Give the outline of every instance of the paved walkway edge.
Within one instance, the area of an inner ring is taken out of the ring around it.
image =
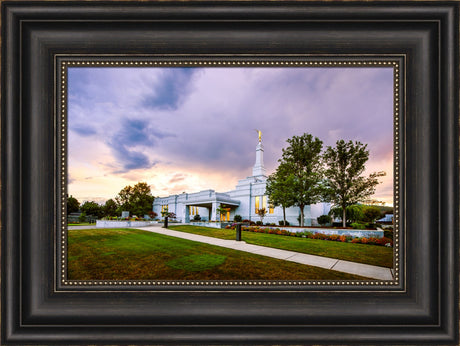
[[[279,259],[285,260],[293,262],[327,269],[366,277],[381,280],[393,280],[392,270],[388,268],[353,262],[320,256],[306,254],[285,250],[249,244],[243,241],[227,240],[194,234],[162,228],[158,226],[148,226],[146,227],[136,227],[139,229],[152,232],[175,237],[232,249]]]

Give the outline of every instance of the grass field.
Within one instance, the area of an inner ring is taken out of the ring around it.
[[[361,244],[344,243],[340,242],[286,236],[270,234],[248,232],[244,231],[242,234],[242,238],[246,243],[299,252],[309,254],[322,256],[355,262],[362,263],[391,268],[393,265],[393,249],[381,246]],[[167,227],[173,230],[180,231],[202,235],[224,239],[235,239],[235,230],[219,229],[204,227],[183,225]]]
[[[96,225],[94,224],[95,223],[91,224],[87,222],[84,222],[80,223],[69,223],[66,225],[71,226],[83,226]]]
[[[84,229],[84,230],[68,230],[68,279],[74,280],[254,280],[361,280],[366,278],[353,275],[295,263],[191,241],[135,229]]]

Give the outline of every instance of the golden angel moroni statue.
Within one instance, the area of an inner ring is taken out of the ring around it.
[[[258,139],[260,143],[261,141],[262,132],[259,130],[255,129],[256,132],[258,132]]]

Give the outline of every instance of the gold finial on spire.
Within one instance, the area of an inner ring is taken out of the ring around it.
[[[259,130],[255,129],[256,132],[258,132],[258,136],[259,142],[261,142],[262,132]]]

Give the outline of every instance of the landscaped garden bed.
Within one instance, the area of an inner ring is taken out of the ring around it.
[[[392,268],[393,264],[393,249],[385,246],[380,246],[372,241],[360,243],[349,238],[344,242],[339,239],[336,241],[327,241],[319,236],[310,238],[297,234],[283,236],[283,234],[245,231],[242,235],[242,240],[249,244],[259,245],[303,253],[339,259],[349,261],[386,267]],[[202,227],[196,227],[188,225],[177,225],[170,227],[173,230],[212,237],[223,239],[235,239],[235,230],[231,229],[218,229]],[[391,239],[387,238],[384,240],[392,243]]]
[[[302,227],[300,231],[295,232],[288,229],[267,227],[249,226],[245,227],[241,230],[250,232],[272,234],[313,239],[346,242],[374,245],[380,245],[389,247],[393,247],[393,240],[383,236],[383,230],[377,231],[380,237],[373,237],[359,236],[366,231],[347,229],[325,229],[325,232],[320,232],[324,230],[312,229],[304,230]],[[366,235],[372,234],[368,230]],[[230,227],[226,229],[232,228]]]
[[[384,231],[380,229],[374,230],[361,230],[346,228],[329,228],[307,227],[293,227],[283,226],[279,227],[271,226],[243,226],[241,230],[251,232],[273,234],[314,239],[338,241],[378,245],[392,246],[393,244],[392,240],[384,236]],[[235,224],[225,227],[228,229],[235,229]]]

